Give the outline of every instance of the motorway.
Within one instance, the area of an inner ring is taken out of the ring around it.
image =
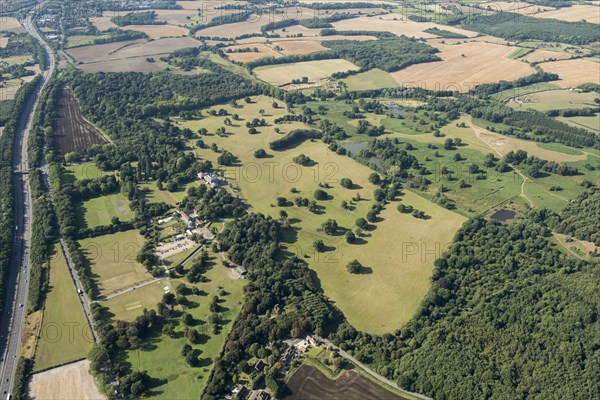
[[[42,91],[54,71],[55,65],[55,59],[49,47],[41,38],[33,27],[32,20],[33,14],[29,13],[24,22],[24,28],[42,44],[45,52],[47,67],[41,74],[41,80],[33,95],[29,98],[20,120],[14,143],[13,157],[13,185],[15,216],[15,233],[12,257],[12,262],[7,283],[7,296],[0,329],[0,354],[2,354],[2,367],[0,373],[0,389],[4,397],[12,390],[15,370],[20,348],[23,325],[26,317],[28,289],[28,278],[30,265],[29,258],[32,224],[32,203],[28,172],[28,140],[33,121],[33,117]]]

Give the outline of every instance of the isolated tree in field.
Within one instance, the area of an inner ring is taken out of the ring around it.
[[[313,242],[313,248],[318,252],[322,252],[324,251],[326,247],[323,241],[323,240],[320,240],[320,239]]]
[[[211,312],[217,312],[219,308],[218,302],[219,304],[219,300],[218,296],[214,296],[212,300],[209,308]]]
[[[252,127],[248,129],[248,133],[253,135],[257,133],[258,132],[256,128]]]
[[[337,223],[334,219],[329,219],[321,225],[324,232],[328,235],[334,235],[337,231],[339,227]]]
[[[361,263],[355,259],[354,260],[347,264],[346,269],[347,267],[348,272],[355,274],[360,272],[363,267]]]
[[[457,162],[462,160],[462,155],[461,157],[460,153],[456,153],[457,154],[454,154],[453,159],[456,163]]]
[[[353,187],[353,183],[351,179],[347,178],[342,178],[340,181],[340,185],[345,188],[347,189],[351,189]]]
[[[318,201],[326,200],[328,196],[327,192],[321,189],[316,189],[314,193],[314,196],[315,200],[320,200]]]
[[[254,152],[254,157],[257,158],[265,158],[267,155],[266,151],[263,149],[259,149]]]

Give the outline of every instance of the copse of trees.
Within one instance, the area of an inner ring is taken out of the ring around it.
[[[316,139],[321,138],[321,134],[318,130],[304,129],[297,129],[290,132],[283,137],[274,141],[269,143],[269,148],[272,150],[282,150],[286,148],[292,147],[301,143],[307,140]]]
[[[552,223],[552,227],[559,232],[572,236],[585,241],[593,242],[596,246],[600,246],[600,231],[598,228],[598,221],[600,221],[600,191],[596,188],[592,188],[567,204],[559,214],[558,218]]]

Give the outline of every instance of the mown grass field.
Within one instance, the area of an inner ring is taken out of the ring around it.
[[[49,289],[45,303],[39,341],[36,348],[34,370],[38,371],[86,357],[93,344],[93,338],[76,290],[71,277],[63,253],[57,244],[50,262],[49,283]]]
[[[201,344],[191,345],[195,349],[200,350],[200,366],[191,368],[187,365],[181,351],[184,345],[189,343],[183,333],[186,327],[178,316],[180,311],[171,319],[178,324],[175,330],[178,337],[172,338],[159,332],[152,335],[144,340],[149,346],[150,350],[128,351],[127,360],[134,370],[145,370],[154,378],[158,380],[158,385],[152,388],[148,397],[168,399],[189,399],[196,398],[206,383],[214,360],[219,354],[232,324],[241,308],[243,297],[243,286],[247,284],[245,280],[232,279],[223,265],[218,261],[205,275],[211,281],[197,284],[203,295],[185,295],[190,304],[184,310],[191,314],[196,322],[194,328],[198,329],[202,336]],[[212,333],[211,325],[207,321],[211,299],[217,294],[223,301],[219,304],[221,308],[220,313],[224,323],[220,332],[216,334]],[[225,295],[218,295],[221,288],[225,291]],[[173,280],[172,284],[176,285],[177,281]],[[157,297],[156,302],[161,300]],[[192,287],[188,282],[187,286]]]
[[[100,295],[103,296],[128,288],[137,283],[152,279],[152,277],[143,266],[136,261],[136,257],[144,243],[143,237],[135,230],[127,231],[85,239],[80,241],[81,246],[86,256],[92,267],[92,272],[97,280],[100,291]]]
[[[172,289],[169,280],[162,279],[131,291],[112,298],[102,302],[101,304],[109,309],[110,312],[114,314],[114,319],[119,320],[132,321],[138,316],[142,314],[144,309],[156,309],[156,306],[165,292],[165,287]]]
[[[117,193],[89,199],[79,204],[80,216],[79,214],[81,226],[91,228],[103,225],[110,225],[113,217],[117,217],[122,221],[128,221],[132,219],[134,214],[129,207],[129,201],[126,196]]]
[[[67,179],[69,183],[73,183],[75,180],[94,179],[99,178],[105,175],[115,174],[112,172],[106,172],[101,170],[96,167],[95,163],[87,162],[88,163],[72,164],[65,166],[65,174]]]
[[[349,90],[367,90],[385,88],[395,87],[399,86],[395,79],[388,73],[379,69],[373,69],[368,71],[351,76],[343,80]]]
[[[390,204],[380,220],[362,239],[363,244],[351,245],[346,243],[342,235],[344,229],[353,229],[357,218],[365,217],[374,201],[372,197],[376,187],[367,180],[372,170],[350,158],[333,153],[320,141],[303,143],[285,151],[270,151],[267,144],[280,135],[273,132],[274,126],[259,129],[260,134],[252,135],[247,133],[243,120],[240,126],[227,127],[227,136],[203,136],[206,145],[214,143],[236,155],[240,161],[240,166],[225,169],[225,174],[256,211],[278,217],[280,210],[286,210],[293,227],[285,233],[287,251],[303,256],[314,270],[325,292],[345,314],[351,323],[359,329],[374,333],[390,332],[402,326],[416,310],[427,290],[435,256],[402,258],[404,253],[413,251],[416,242],[417,249],[439,249],[449,242],[465,218],[457,213],[446,210],[411,192],[406,193],[403,200],[432,216],[429,220],[422,221],[396,211],[396,203]],[[332,188],[326,189],[331,199],[318,202],[322,210],[317,214],[296,206],[276,207],[276,197],[283,196],[290,202],[298,195],[312,200],[319,183],[329,183]],[[234,110],[244,120],[257,116],[255,109],[264,109],[268,122],[284,110],[272,109],[269,101],[265,99]],[[210,117],[200,121],[189,121],[181,124],[195,130],[197,126],[205,126],[210,131],[222,125],[223,117]],[[328,218],[334,218],[342,228],[337,236],[328,236],[321,232],[321,224]],[[356,257],[370,270],[368,274],[350,275],[345,268],[346,264]],[[300,167],[291,160],[299,154],[304,154],[315,162],[312,167]],[[332,250],[316,254],[312,246],[315,239],[322,239]],[[343,210],[340,205],[342,201],[351,202],[358,192],[362,200],[354,203],[352,211]],[[355,185],[351,190],[340,187],[339,180],[345,177],[352,179]],[[253,152],[263,147],[271,157],[264,159],[254,159]],[[219,155],[207,149],[200,154],[212,160]],[[288,131],[287,124],[276,125]],[[376,309],[369,304],[379,304]],[[293,187],[298,193],[291,193]]]
[[[596,114],[595,116],[581,116],[565,118],[566,117],[557,117],[558,120],[567,124],[575,127],[587,129],[592,131],[600,135],[600,115]]]

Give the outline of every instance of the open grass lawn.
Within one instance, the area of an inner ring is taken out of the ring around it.
[[[34,369],[37,371],[86,357],[93,344],[93,338],[76,290],[71,277],[63,253],[57,244],[50,262],[49,289],[45,303],[40,337],[35,354],[35,360]]]
[[[65,166],[65,178],[68,180],[67,183],[72,183],[76,180],[90,179],[94,179],[99,178],[105,175],[110,175],[115,173],[113,172],[108,172],[100,170],[96,167],[95,163],[91,162],[85,162],[87,163],[72,164]]]
[[[592,116],[581,116],[565,118],[566,117],[557,117],[558,120],[567,124],[575,127],[587,129],[596,133],[600,135],[600,115],[598,114]]]
[[[132,321],[138,316],[142,314],[144,309],[156,309],[156,306],[161,299],[165,292],[165,287],[169,287],[169,290],[172,290],[169,280],[162,279],[157,281],[123,294],[102,302],[101,304],[109,309],[110,312],[114,314],[114,319],[119,320]]]
[[[200,350],[199,366],[193,368],[187,365],[181,351],[185,344],[190,344],[184,335],[186,327],[181,320],[181,311],[175,312],[172,320],[178,323],[176,339],[158,332],[143,341],[148,344],[150,350],[129,351],[126,357],[134,370],[146,370],[150,376],[158,380],[158,384],[151,388],[149,397],[168,399],[188,399],[197,398],[208,378],[214,360],[219,354],[234,321],[241,308],[243,297],[243,287],[248,281],[230,278],[228,271],[219,261],[213,266],[205,275],[210,281],[206,283],[197,284],[198,288],[203,291],[203,295],[185,295],[189,302],[186,311],[192,315],[195,321],[195,328],[199,330],[202,335],[202,343],[191,346],[195,349]],[[220,304],[221,310],[221,316],[224,322],[219,333],[213,335],[211,325],[206,321],[209,314],[209,307],[212,297],[218,294],[220,287],[227,293],[223,296],[219,295],[222,300]],[[173,280],[172,284],[177,286],[177,281]],[[157,297],[156,302],[161,300]]]
[[[147,200],[151,202],[164,202],[168,204],[173,206],[182,201],[186,196],[187,187],[188,188],[194,185],[194,183],[190,183],[176,192],[170,192],[166,190],[158,190],[156,182],[152,182],[147,184],[141,184],[139,188],[147,190]]]
[[[345,314],[353,325],[359,329],[374,333],[392,332],[410,319],[429,288],[429,281],[435,256],[401,258],[404,252],[412,252],[413,241],[420,250],[424,248],[440,250],[442,245],[450,242],[465,218],[458,214],[444,209],[413,193],[407,192],[403,200],[432,216],[430,220],[417,220],[411,216],[398,213],[394,202],[382,215],[382,221],[363,237],[364,244],[352,245],[345,243],[341,229],[338,236],[328,236],[321,232],[321,224],[329,218],[335,219],[341,227],[353,229],[357,218],[365,217],[374,201],[372,196],[376,187],[367,181],[372,170],[350,158],[333,153],[320,141],[303,143],[285,151],[270,151],[267,144],[279,135],[272,133],[273,127],[259,128],[260,134],[249,135],[246,128],[228,128],[228,137],[208,136],[203,138],[206,144],[216,143],[221,148],[227,149],[239,158],[241,166],[225,169],[225,174],[256,211],[277,217],[282,209],[288,213],[292,226],[283,236],[287,251],[303,256],[314,270],[325,292]],[[332,188],[326,190],[330,196],[329,200],[317,202],[322,207],[318,215],[297,206],[276,207],[276,198],[281,195],[291,202],[298,196],[311,199],[320,182],[328,182]],[[181,124],[194,129],[203,125],[209,130],[221,126],[223,117],[212,117],[199,121],[189,121]],[[345,265],[355,257],[371,271],[367,274],[351,275],[345,269]],[[299,154],[305,154],[316,163],[311,166],[302,168],[291,160]],[[322,239],[332,250],[316,254],[311,245],[316,239]],[[359,193],[362,200],[355,203],[350,211],[342,209],[340,205],[343,200],[350,202]],[[264,159],[254,159],[253,154],[257,148],[264,148],[272,157]],[[352,189],[341,188],[339,180],[345,177],[351,178],[355,185]],[[255,116],[245,106],[234,111],[245,119]],[[249,105],[254,108],[263,107],[269,115],[272,111],[264,101],[262,105]],[[198,150],[202,156],[214,157],[211,150]],[[328,103],[328,115],[332,115],[337,103]],[[380,304],[375,310],[369,304]],[[298,193],[290,193],[293,187]],[[288,125],[279,125],[284,130]]]
[[[582,93],[564,89],[562,90],[555,90],[541,91],[536,93],[526,94],[515,98],[514,101],[509,102],[510,106],[516,109],[530,109],[542,111],[561,109],[586,108],[594,108],[598,105],[593,101],[599,96],[594,92]]]
[[[499,101],[504,101],[514,97],[519,96],[525,95],[542,91],[560,89],[557,85],[551,83],[545,82],[540,82],[527,86],[505,90],[492,95],[492,99],[493,98]]]
[[[368,90],[385,88],[396,87],[399,85],[394,78],[388,73],[379,69],[373,69],[368,71],[351,76],[343,80],[346,84],[349,90]]]
[[[557,143],[537,143],[537,146],[543,149],[549,150],[561,153],[572,155],[579,155],[583,154],[581,150],[564,145]]]
[[[93,44],[96,39],[106,38],[110,36],[107,35],[82,35],[78,36],[68,36],[67,41],[66,48],[71,48],[80,46],[89,45]]]
[[[123,194],[117,193],[94,198],[79,203],[80,217],[80,221],[81,225],[90,228],[103,225],[110,225],[113,217],[117,217],[122,221],[127,221],[132,219],[134,214],[129,207],[129,200]]]
[[[100,291],[100,295],[103,296],[128,288],[135,284],[152,279],[152,277],[143,266],[136,261],[136,257],[144,243],[143,237],[135,230],[127,231],[85,239],[80,241],[81,246],[88,260],[92,266],[92,272],[97,280]]]

